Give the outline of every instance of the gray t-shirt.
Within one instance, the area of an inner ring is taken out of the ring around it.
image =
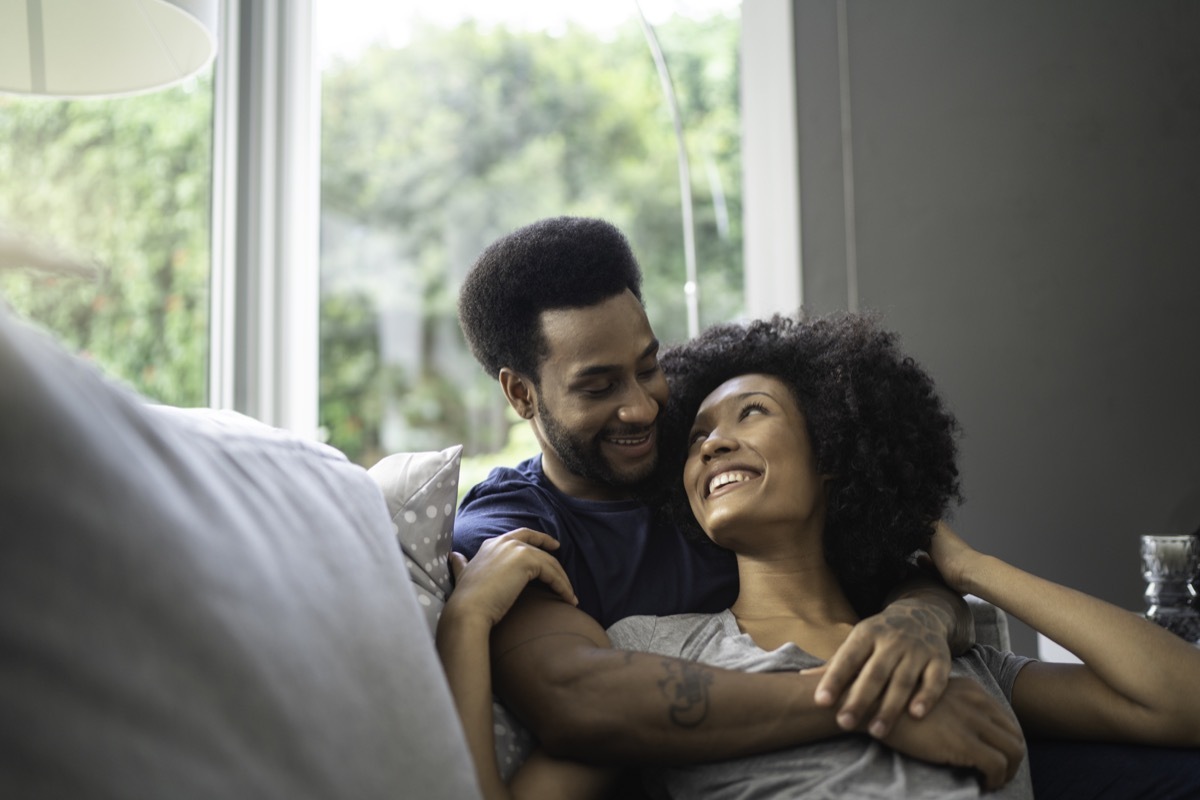
[[[865,735],[849,735],[757,756],[694,765],[646,769],[643,779],[653,797],[751,800],[755,798],[895,798],[899,800],[934,798],[941,800],[981,797],[981,791],[974,772],[932,765],[900,754]],[[718,667],[749,672],[795,671],[820,665],[824,662],[790,643],[772,651],[764,651],[739,629],[731,611],[714,614],[687,614],[664,617],[638,616],[620,620],[607,631],[616,648],[673,656]],[[953,662],[952,676],[969,676],[979,681],[990,694],[1008,705],[1016,675],[1029,659],[979,644]],[[1001,790],[985,796],[999,800],[1031,799],[1033,795],[1027,761],[1022,763],[1016,777]]]

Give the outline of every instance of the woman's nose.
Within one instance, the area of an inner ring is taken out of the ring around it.
[[[708,435],[702,443],[701,448],[701,455],[707,460],[713,457],[736,449],[736,442],[722,433],[720,429],[716,429]]]

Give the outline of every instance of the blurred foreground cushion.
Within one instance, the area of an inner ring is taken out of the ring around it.
[[[407,574],[383,497],[367,473],[334,450],[230,413],[153,407],[0,310],[0,797],[236,798],[477,798],[469,757],[423,614]]]

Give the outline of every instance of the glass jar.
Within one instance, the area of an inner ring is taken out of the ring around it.
[[[1200,613],[1197,609],[1196,579],[1200,561],[1200,539],[1195,535],[1143,535],[1141,539],[1141,554],[1144,577],[1147,583],[1144,595],[1147,607],[1145,617],[1192,643],[1200,642]]]

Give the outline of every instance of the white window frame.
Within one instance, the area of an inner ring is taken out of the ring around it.
[[[319,311],[319,84],[312,44],[311,0],[223,0],[220,43],[215,73],[209,405],[240,411],[272,425],[315,438],[318,427]]]
[[[742,7],[741,111],[743,175],[743,246],[746,313],[752,319],[778,313],[795,314],[803,305],[800,188],[799,178],[795,38],[792,0],[743,0]]]

